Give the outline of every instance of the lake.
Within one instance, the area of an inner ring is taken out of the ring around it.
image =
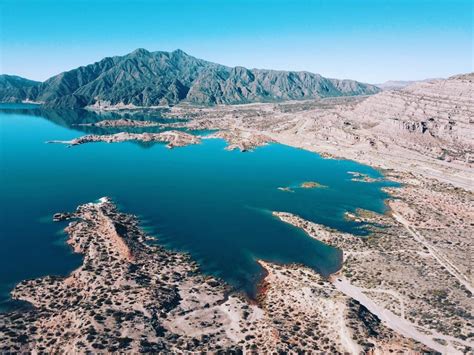
[[[52,223],[52,215],[57,212],[73,211],[79,204],[94,201],[103,196],[110,196],[122,211],[138,215],[145,230],[156,237],[158,243],[172,250],[189,252],[204,272],[221,278],[233,286],[253,296],[263,272],[255,260],[260,259],[282,263],[302,263],[325,275],[338,270],[341,260],[340,251],[308,237],[301,231],[273,217],[271,211],[292,212],[306,219],[343,231],[366,236],[363,224],[344,220],[344,213],[359,208],[380,212],[385,212],[384,199],[388,197],[380,188],[394,184],[386,181],[371,183],[351,181],[350,171],[357,171],[376,178],[381,176],[379,172],[367,166],[344,160],[324,159],[314,153],[277,144],[260,147],[253,152],[225,151],[225,141],[207,138],[202,144],[169,150],[161,143],[145,144],[133,142],[111,144],[93,143],[69,148],[60,144],[44,144],[49,140],[68,140],[87,133],[104,134],[125,130],[80,126],[76,124],[122,117],[117,114],[98,115],[87,111],[50,111],[27,105],[3,104],[0,108],[0,177],[1,181],[0,234],[0,309],[5,310],[12,307],[8,293],[20,280],[47,275],[65,275],[80,265],[82,256],[73,253],[65,243],[64,223]],[[164,121],[155,110],[133,114],[134,119]],[[315,181],[329,187],[312,189],[297,188],[304,181]],[[160,131],[155,127],[127,131]],[[293,187],[293,192],[280,191],[278,187]],[[208,132],[193,132],[204,136]]]

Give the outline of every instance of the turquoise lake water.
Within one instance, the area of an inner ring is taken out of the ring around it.
[[[52,223],[52,215],[57,212],[73,211],[80,204],[93,201],[103,196],[111,196],[122,211],[138,215],[147,231],[156,236],[159,243],[173,250],[189,252],[205,272],[219,277],[252,296],[263,272],[255,260],[260,259],[283,263],[302,263],[325,275],[337,270],[342,259],[339,251],[310,238],[301,231],[273,217],[270,211],[289,211],[312,221],[345,231],[365,235],[363,225],[343,220],[344,212],[362,208],[382,213],[385,208],[383,201],[387,196],[380,188],[392,184],[388,182],[367,183],[351,181],[350,171],[358,171],[374,177],[382,176],[375,169],[349,161],[324,159],[313,153],[277,144],[266,146],[251,152],[225,151],[225,141],[215,139],[203,140],[203,144],[169,150],[162,144],[140,144],[132,142],[114,144],[100,143],[87,144],[70,148],[60,144],[44,144],[49,140],[68,140],[87,133],[105,134],[118,131],[74,125],[81,122],[89,122],[120,117],[112,114],[105,117],[82,111],[45,111],[22,105],[2,105],[0,109],[0,189],[1,193],[0,220],[0,310],[9,307],[8,294],[18,281],[50,274],[63,276],[80,265],[81,256],[73,253],[65,243],[64,223]],[[296,186],[305,181],[316,181],[329,187],[324,189],[294,189],[294,193],[280,191],[277,187]],[[161,120],[155,111],[137,114],[134,119]],[[141,129],[154,132],[160,129]]]

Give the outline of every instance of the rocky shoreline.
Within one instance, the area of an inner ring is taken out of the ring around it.
[[[168,251],[150,242],[154,239],[144,234],[134,216],[119,212],[109,198],[102,198],[97,202],[80,205],[75,212],[55,214],[54,219],[71,221],[67,227],[68,243],[74,251],[84,255],[83,265],[66,277],[48,276],[39,279],[23,281],[13,289],[12,298],[32,303],[33,309],[0,314],[0,352],[7,352],[193,352],[197,351],[270,352],[317,350],[334,353],[352,352],[362,350],[384,352],[388,351],[429,350],[425,346],[400,336],[386,327],[361,304],[340,292],[329,282],[312,270],[298,265],[279,265],[258,261],[267,272],[257,304],[234,292],[220,280],[201,274],[196,264],[187,255]]]
[[[258,147],[260,147],[269,144],[275,141],[266,135],[254,132],[243,131],[238,129],[231,129],[229,130],[222,130],[205,137],[208,138],[217,138],[224,139],[228,144],[225,150],[239,150],[242,152],[251,151]]]
[[[235,150],[239,150],[243,152],[251,151],[257,148],[275,141],[266,135],[253,132],[249,132],[236,129],[231,130],[222,130],[202,137],[181,131],[175,130],[168,130],[157,133],[136,133],[122,132],[114,134],[104,135],[97,135],[93,134],[80,137],[68,141],[58,140],[50,140],[45,143],[56,143],[67,144],[69,147],[89,143],[97,142],[116,143],[128,141],[155,142],[168,142],[167,148],[171,148],[178,147],[201,143],[202,139],[224,139],[228,144],[225,149],[230,151]],[[126,120],[116,120],[100,121],[97,123],[83,124],[83,126],[126,128],[135,128],[159,126],[177,128],[190,128],[187,123],[177,123],[161,124],[148,121]]]
[[[218,351],[295,352],[309,350],[336,353],[440,352],[449,354],[472,353],[474,337],[472,306],[472,199],[472,130],[468,127],[474,109],[471,102],[473,73],[447,80],[423,83],[395,92],[386,92],[367,98],[227,106],[213,108],[173,107],[167,115],[191,118],[182,127],[220,130],[207,138],[222,138],[228,142],[228,149],[247,151],[274,141],[331,156],[347,158],[383,169],[386,179],[402,183],[402,188],[385,188],[391,196],[387,203],[390,209],[384,216],[363,210],[345,212],[344,217],[358,223],[366,223],[371,235],[364,238],[330,229],[286,212],[275,212],[276,217],[304,231],[311,237],[342,250],[344,257],[342,269],[328,280],[302,265],[280,265],[259,261],[266,272],[256,305],[228,288],[222,281],[202,275],[189,257],[148,245],[135,217],[118,212],[109,199],[81,206],[75,213],[54,215],[56,220],[75,219],[67,228],[70,246],[84,255],[84,265],[67,277],[47,277],[20,283],[11,294],[14,298],[32,303],[35,309],[0,315],[0,352],[81,352],[102,351],[155,352]],[[98,141],[113,142],[136,140],[167,142],[170,147],[199,143],[199,138],[177,130],[153,134],[122,133],[105,136],[90,135],[62,143],[74,145]],[[353,171],[353,180],[368,183],[379,180]],[[291,192],[291,188],[279,187],[282,191]]]
[[[418,180],[409,175],[391,172],[386,178],[405,182],[403,187],[387,189],[393,196],[388,202],[391,211],[384,215],[362,210],[345,214],[345,218],[361,223],[367,223],[371,234],[364,238],[330,229],[286,212],[274,212],[276,217],[306,232],[309,236],[343,251],[343,265],[341,270],[330,278],[334,286],[344,294],[357,300],[375,314],[390,328],[405,336],[415,339],[437,351],[448,354],[472,352],[474,336],[473,319],[471,308],[473,286],[469,263],[470,237],[473,228],[461,222],[470,215],[469,201],[473,194],[428,179]],[[445,227],[457,231],[458,236],[447,239]],[[452,215],[460,221],[453,225]],[[457,206],[446,202],[456,200]]]
[[[160,127],[166,125],[161,123],[152,121],[145,121],[122,118],[121,119],[109,120],[102,120],[97,122],[91,123],[86,123],[78,124],[79,126],[102,127],[106,128],[117,127],[121,128],[122,127],[135,127],[139,128],[144,127]]]

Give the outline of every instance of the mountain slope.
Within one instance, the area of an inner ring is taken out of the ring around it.
[[[19,102],[26,99],[31,88],[41,83],[34,81],[23,78],[18,76],[4,74],[0,76],[0,102]]]
[[[169,52],[150,52],[144,49],[138,49],[124,56],[108,57],[98,62],[59,74],[30,89],[28,95],[28,99],[43,102],[50,107],[82,107],[90,105],[103,105],[130,104],[138,106],[173,105],[183,101],[201,105],[226,104],[238,104],[256,102],[315,98],[319,97],[372,94],[379,91],[378,87],[349,80],[328,79],[316,74],[305,72],[294,72],[252,69],[240,67],[231,68],[192,57],[180,50]]]

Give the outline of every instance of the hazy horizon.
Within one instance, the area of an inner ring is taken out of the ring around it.
[[[416,80],[445,77],[473,71],[472,2],[464,0],[444,1],[407,0],[378,1],[374,0],[348,1],[299,1],[293,2],[260,0],[223,3],[213,0],[195,2],[159,0],[155,1],[141,0],[130,3],[119,0],[104,0],[100,1],[76,0],[65,2],[54,0],[4,0],[1,5],[1,43],[0,72],[42,81],[56,74],[98,61],[105,57],[127,54],[140,47],[152,51],[172,51],[178,48],[195,57],[229,66],[281,70],[307,71],[333,78],[357,80],[370,83],[382,83],[388,80]]]

